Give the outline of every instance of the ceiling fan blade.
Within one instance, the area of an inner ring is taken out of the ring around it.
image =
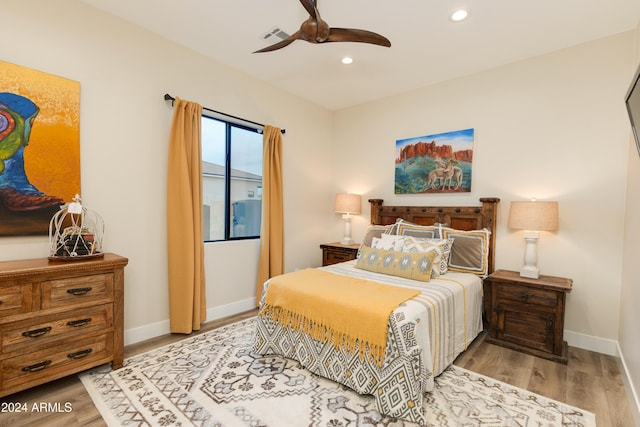
[[[307,11],[312,18],[317,19],[318,12],[316,6],[316,2],[312,0],[300,0],[300,2]]]
[[[385,37],[379,34],[370,31],[357,29],[334,28],[332,27],[326,42],[357,42],[373,44],[387,47],[391,47],[391,42]]]
[[[287,46],[296,40],[300,39],[300,31],[296,31],[295,33],[291,35],[286,39],[274,44],[262,49],[258,50],[252,53],[257,53],[268,52],[276,50],[283,48]]]

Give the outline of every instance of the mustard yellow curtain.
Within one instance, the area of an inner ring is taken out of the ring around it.
[[[169,281],[170,329],[172,333],[190,333],[195,330],[199,330],[206,317],[203,228],[202,215],[202,172],[201,149],[201,125],[202,105],[176,98],[174,104],[170,136],[168,159],[167,208],[168,277]]]
[[[282,274],[284,270],[284,229],[283,206],[282,171],[282,135],[281,128],[265,125],[263,136],[263,188],[259,262],[256,292],[256,306],[259,305],[264,283],[268,278]]]

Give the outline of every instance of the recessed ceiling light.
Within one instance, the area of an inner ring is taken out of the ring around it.
[[[348,57],[343,57],[341,61],[342,63],[347,65],[352,63],[353,61],[353,59],[352,58],[347,56]]]
[[[464,20],[468,17],[468,13],[466,10],[462,9],[457,9],[450,15],[450,19],[455,22],[463,21]]]

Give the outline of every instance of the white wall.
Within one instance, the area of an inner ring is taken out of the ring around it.
[[[629,126],[623,100],[629,81],[633,34],[628,32],[451,81],[337,112],[335,119],[335,146],[340,148],[341,155],[335,159],[335,189],[362,193],[365,201],[371,197],[383,198],[387,204],[477,204],[479,197],[499,197],[496,261],[497,268],[518,270],[522,263],[524,244],[522,233],[506,229],[509,201],[531,198],[560,201],[560,230],[556,233],[542,233],[538,249],[538,264],[543,274],[573,278],[574,284],[568,299],[565,326],[570,343],[611,353],[616,351],[621,274]],[[467,128],[475,128],[472,194],[466,195],[393,195],[395,140]],[[368,213],[354,221],[354,238],[360,238],[369,218]],[[341,225],[338,217],[334,222],[334,236],[340,236]]]
[[[81,179],[83,202],[103,215],[106,226],[104,249],[128,257],[129,264],[125,271],[125,325],[127,342],[167,332],[168,304],[165,225],[167,147],[172,108],[162,97],[165,93],[198,102],[207,107],[259,122],[286,128],[283,144],[286,223],[285,269],[319,264],[322,256],[318,246],[329,223],[327,216],[316,208],[318,200],[328,207],[331,153],[326,144],[331,140],[331,114],[325,110],[249,77],[74,0],[3,0],[2,5],[3,24],[0,28],[0,56],[2,60],[81,82]],[[207,290],[209,313],[216,315],[253,307],[257,264],[256,257],[257,240],[244,242],[208,244],[206,248]],[[0,239],[0,260],[48,256],[48,239],[44,237],[11,237]]]
[[[636,148],[634,140],[630,136],[628,148],[628,165],[624,243],[621,298],[619,343],[623,362],[628,376],[631,380],[630,385],[636,404],[636,421],[640,425],[640,335],[637,330],[640,323],[640,311],[637,306],[640,299],[640,263],[637,258],[640,253],[640,194],[638,190],[640,183],[640,154]],[[630,67],[629,82],[636,67],[640,66],[640,23],[635,32],[635,67]]]

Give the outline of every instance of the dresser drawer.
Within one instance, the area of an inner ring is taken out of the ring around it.
[[[0,317],[1,317],[30,312],[32,309],[32,286],[29,282],[25,284],[17,284],[0,287]]]
[[[103,332],[113,326],[113,304],[104,304],[95,307],[67,312],[59,314],[39,317],[3,325],[0,335],[1,344],[0,353],[5,356],[13,352],[36,351],[44,346],[51,345],[53,341],[69,342],[81,335]]]
[[[9,389],[29,383],[41,383],[49,379],[54,379],[95,366],[109,359],[112,352],[113,334],[109,333],[91,337],[81,340],[55,346],[45,350],[14,357],[2,361],[0,370],[2,379],[1,385],[3,389]]]
[[[523,286],[514,286],[513,284],[505,283],[497,283],[497,300],[499,301],[503,300],[514,301],[521,303],[537,305],[554,309],[557,305],[558,301],[558,296],[557,292],[540,289],[536,289]]]
[[[99,301],[109,301],[113,299],[113,274],[98,274],[93,275],[46,281],[42,283],[42,308],[44,309],[68,306],[72,304],[78,304],[89,303]]]

